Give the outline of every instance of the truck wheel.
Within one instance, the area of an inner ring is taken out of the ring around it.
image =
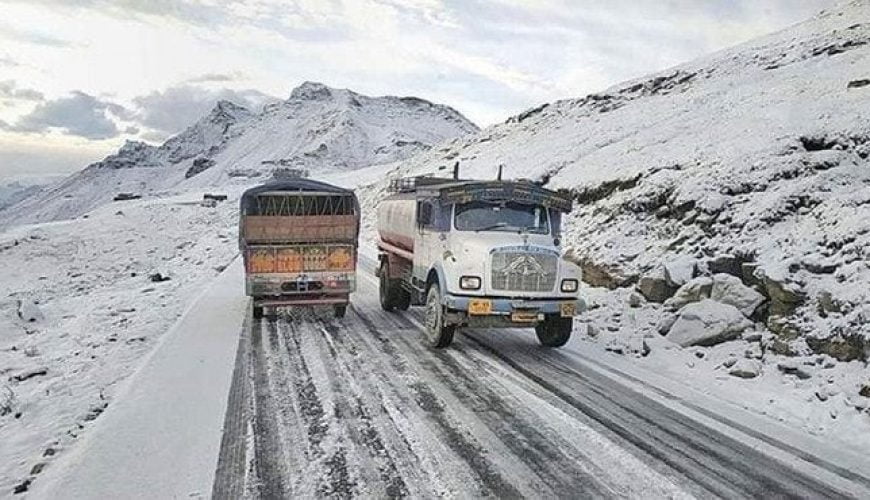
[[[385,259],[381,264],[379,272],[379,297],[381,308],[385,311],[392,311],[396,306],[389,277],[389,265]]]
[[[427,297],[425,316],[425,331],[429,345],[435,348],[443,348],[449,346],[452,341],[456,327],[452,325],[445,325],[445,312],[444,307],[441,303],[440,290],[438,284],[431,284]]]
[[[571,335],[573,326],[573,318],[563,318],[559,316],[547,316],[544,321],[537,324],[535,329],[539,342],[546,347],[560,347],[566,344]]]
[[[344,318],[346,314],[347,308],[347,304],[338,304],[334,305],[334,316],[337,318]]]
[[[406,311],[409,309],[411,302],[411,294],[406,290],[402,288],[397,287],[396,294],[396,300],[395,305],[396,309],[402,311]]]
[[[263,316],[263,307],[261,306],[253,306],[252,309],[252,314],[254,319],[261,319]]]
[[[391,311],[397,309],[404,311],[410,307],[411,299],[410,293],[401,287],[400,279],[389,279],[389,265],[387,261],[383,261],[379,273],[380,280],[379,283],[379,298],[382,309],[386,311]]]

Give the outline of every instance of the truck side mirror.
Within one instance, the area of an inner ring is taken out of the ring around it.
[[[428,203],[420,203],[417,216],[417,222],[419,226],[427,226],[431,225],[432,221],[432,205]]]

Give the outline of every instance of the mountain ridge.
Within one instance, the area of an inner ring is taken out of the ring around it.
[[[314,172],[350,170],[401,160],[445,141],[480,129],[452,107],[433,103],[417,97],[370,97],[345,89],[336,89],[317,82],[305,82],[293,90],[286,100],[266,105],[258,114],[227,100],[218,101],[208,113],[184,130],[157,146],[138,141],[128,141],[119,150],[55,185],[0,211],[0,226],[57,220],[79,216],[109,201],[121,191],[142,194],[258,182],[269,178],[276,168],[292,168]]]

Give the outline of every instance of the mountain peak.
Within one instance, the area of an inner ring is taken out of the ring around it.
[[[237,120],[240,118],[250,116],[251,112],[246,108],[227,100],[218,100],[210,114],[212,117],[221,117],[233,121]]]
[[[331,98],[333,89],[319,82],[305,81],[293,90],[289,99],[302,100],[321,100]]]

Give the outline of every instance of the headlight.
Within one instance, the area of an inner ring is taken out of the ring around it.
[[[578,280],[574,279],[563,279],[561,283],[561,291],[567,293],[577,292],[579,284]]]
[[[459,281],[460,288],[464,290],[476,290],[480,289],[481,285],[481,281],[480,277],[474,276],[462,276]]]

